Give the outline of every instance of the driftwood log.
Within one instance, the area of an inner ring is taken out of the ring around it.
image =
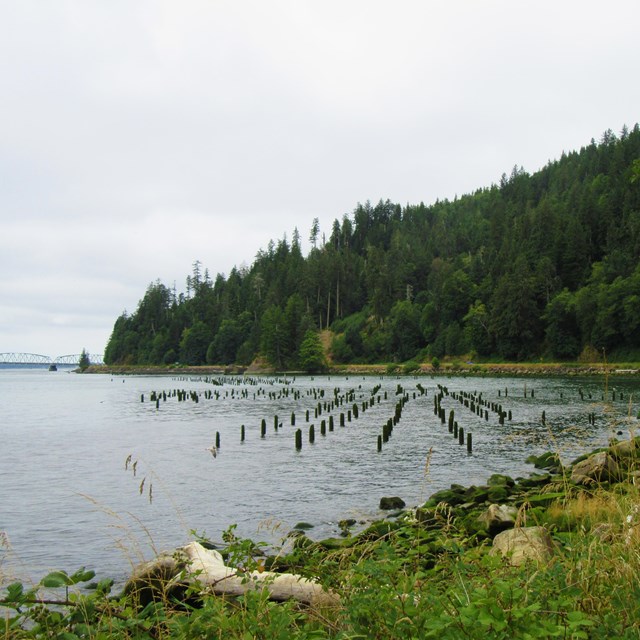
[[[317,606],[337,605],[339,601],[337,594],[326,590],[318,583],[295,574],[266,571],[242,571],[226,565],[219,551],[207,549],[195,541],[179,548],[172,554],[162,554],[152,561],[141,565],[135,569],[125,588],[125,593],[134,594],[142,604],[170,596],[174,597],[186,587],[194,587],[203,593],[212,593],[223,596],[240,596],[252,590],[265,590],[268,594],[269,599],[276,601],[294,600],[308,605]]]

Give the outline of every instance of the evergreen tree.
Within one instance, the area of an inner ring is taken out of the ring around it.
[[[104,355],[107,364],[173,362],[177,359],[193,361],[251,361],[259,349],[278,367],[295,366],[307,329],[332,328],[336,334],[332,349],[337,359],[359,361],[401,359],[429,345],[432,355],[440,356],[472,350],[481,355],[497,354],[508,359],[544,355],[546,349],[554,357],[572,357],[586,347],[605,348],[608,353],[628,354],[640,348],[637,273],[640,251],[640,127],[636,125],[617,136],[609,131],[578,151],[567,152],[531,176],[518,165],[497,184],[453,200],[402,207],[387,200],[356,205],[352,212],[333,222],[328,242],[319,242],[320,228],[318,217],[312,221],[309,255],[303,255],[297,228],[290,246],[285,236],[259,251],[251,267],[232,268],[227,279],[221,273],[212,279],[199,260],[193,263],[185,295],[156,282],[149,285],[134,314],[117,317]],[[243,313],[251,320],[238,326]],[[415,316],[422,335],[415,333]]]
[[[90,365],[90,361],[89,356],[84,347],[80,356],[78,365],[81,370],[81,371],[85,371]]]
[[[323,347],[318,333],[314,331],[307,331],[301,344],[298,357],[300,367],[307,372],[320,372],[326,368],[326,364]]]

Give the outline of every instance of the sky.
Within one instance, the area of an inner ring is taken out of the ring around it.
[[[615,133],[640,121],[640,3],[636,0],[536,0],[123,0],[0,0],[0,352],[27,352],[53,356],[103,352],[117,316],[134,312],[149,283],[159,280],[182,291],[196,259],[213,275],[253,262],[258,251],[297,228],[305,241],[315,217],[328,236],[333,220],[352,213],[358,203],[387,200],[405,205],[453,198],[496,183],[517,164],[532,174],[566,151],[577,150],[610,128]]]

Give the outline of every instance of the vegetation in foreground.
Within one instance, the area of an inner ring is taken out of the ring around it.
[[[225,533],[225,560],[241,572],[253,569],[295,572],[318,581],[341,597],[338,605],[310,607],[291,602],[279,603],[269,601],[266,591],[251,591],[242,597],[224,598],[202,593],[195,585],[186,590],[169,587],[169,581],[155,580],[144,589],[113,595],[109,579],[93,583],[80,593],[74,587],[94,579],[93,573],[82,569],[72,575],[59,571],[46,576],[39,587],[30,590],[17,583],[9,586],[1,603],[5,607],[0,634],[4,638],[153,638],[453,638],[640,638],[640,496],[635,482],[640,466],[640,438],[617,444],[564,468],[554,453],[531,459],[538,471],[516,481],[501,475],[492,476],[484,487],[455,486],[435,494],[419,508],[373,524],[356,535],[349,535],[350,522],[345,523],[345,537],[314,542],[298,531],[288,554],[265,557],[259,544],[236,538],[233,526]],[[525,530],[538,524],[552,534],[553,545],[548,555],[514,566],[515,555],[492,554],[492,540],[510,531]],[[499,504],[514,517],[503,519],[486,517],[489,504]],[[579,472],[585,459],[599,463]]]

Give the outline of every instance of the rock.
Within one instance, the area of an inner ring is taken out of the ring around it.
[[[543,474],[532,473],[526,478],[520,478],[518,481],[518,485],[522,488],[526,489],[543,486],[549,484],[551,481],[551,475],[547,473]]]
[[[528,560],[539,562],[547,562],[552,558],[554,550],[553,541],[545,528],[537,525],[532,527],[516,528],[504,531],[495,536],[490,554],[494,555],[501,554],[507,556],[512,566],[520,566]]]
[[[500,532],[514,527],[518,512],[517,508],[513,506],[492,504],[476,519],[486,528],[490,535],[494,535]]]
[[[640,443],[637,438],[636,439],[628,440],[617,443],[610,447],[609,451],[612,456],[617,460],[640,457]]]
[[[303,521],[296,524],[294,527],[295,530],[301,530],[299,531],[308,530],[314,528],[314,525],[310,523],[306,522]]]
[[[603,451],[592,455],[586,459],[574,465],[571,475],[571,482],[581,485],[586,485],[595,482],[604,482],[617,479],[619,476],[619,468],[616,462],[612,456],[606,452]]]
[[[562,466],[560,458],[557,453],[551,452],[546,452],[539,456],[531,455],[526,460],[527,463],[534,464],[535,468],[542,469],[551,469],[556,470],[561,469]]]
[[[340,534],[342,537],[346,537],[350,535],[350,528],[356,524],[356,520],[351,518],[349,519],[345,519],[338,521],[338,525],[340,529]]]
[[[451,506],[455,506],[463,503],[467,501],[464,493],[460,493],[450,489],[444,489],[433,494],[425,504],[426,507],[434,507],[441,503],[445,503]]]
[[[482,504],[488,500],[489,490],[488,486],[471,486],[466,490],[464,494],[466,500],[475,504]]]
[[[489,487],[496,486],[501,486],[512,487],[515,485],[515,481],[510,477],[506,475],[500,474],[494,474],[488,479],[487,483]]]
[[[510,493],[507,486],[494,486],[490,487],[487,493],[487,498],[490,502],[497,503],[505,500],[509,497]]]
[[[401,498],[396,496],[397,497],[381,497],[379,507],[382,510],[388,510],[401,509],[405,507],[406,503]]]
[[[341,520],[338,522],[338,526],[343,529],[348,528],[355,525],[356,524],[356,520],[352,518]]]
[[[439,529],[440,525],[436,513],[436,511],[432,508],[419,507],[415,511],[415,515],[416,521],[422,525],[426,529]]]

